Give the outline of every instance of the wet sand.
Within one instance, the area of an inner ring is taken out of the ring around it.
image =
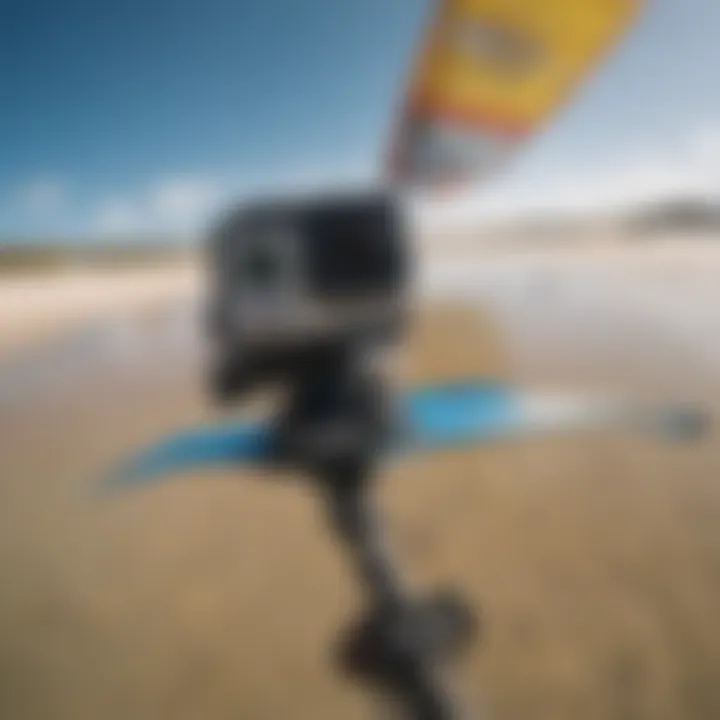
[[[329,652],[335,633],[359,602],[348,568],[327,534],[322,509],[307,486],[289,477],[268,482],[254,473],[211,472],[176,479],[113,500],[93,494],[96,474],[137,445],[212,416],[199,385],[201,359],[188,305],[174,301],[152,312],[127,313],[66,345],[64,370],[41,368],[42,390],[33,377],[0,410],[0,716],[5,720],[192,719],[371,718],[363,694],[333,673]],[[485,614],[487,639],[468,659],[464,670],[473,695],[484,697],[493,717],[522,720],[720,718],[720,485],[720,447],[714,434],[695,445],[670,447],[649,439],[614,435],[489,447],[419,459],[388,471],[380,492],[390,517],[392,538],[420,583],[458,586]],[[558,273],[552,282],[533,285],[536,297],[506,281],[498,285],[507,301],[481,316],[473,306],[439,309],[436,301],[423,303],[402,372],[407,379],[434,379],[479,371],[516,380],[616,386],[646,392],[699,397],[716,406],[712,358],[704,353],[692,372],[686,372],[695,356],[664,331],[638,335],[645,319],[604,327],[567,311],[567,291]],[[545,297],[546,344],[540,331],[526,340],[536,321],[518,322]],[[602,295],[577,292],[587,313],[608,303]]]

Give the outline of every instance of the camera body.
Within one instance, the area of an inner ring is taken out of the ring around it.
[[[227,399],[251,385],[288,378],[333,352],[354,353],[390,344],[400,337],[404,328],[409,265],[405,223],[397,200],[391,194],[375,191],[346,195],[282,199],[247,204],[230,212],[212,232],[208,245],[210,284],[208,323],[215,360],[212,382],[217,396]]]

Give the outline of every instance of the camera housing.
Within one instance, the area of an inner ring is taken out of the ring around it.
[[[331,352],[359,352],[393,343],[403,334],[409,268],[405,223],[397,199],[389,193],[375,191],[356,194],[282,199],[250,203],[229,213],[212,232],[208,244],[210,283],[208,325],[215,358],[212,380],[216,394],[225,399],[252,385],[286,378]]]

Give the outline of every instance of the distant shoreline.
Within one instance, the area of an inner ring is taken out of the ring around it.
[[[587,285],[596,274],[608,287],[615,286],[615,302],[622,302],[620,295],[636,284],[662,291],[671,303],[689,297],[691,291],[707,288],[708,298],[697,306],[697,319],[716,306],[710,288],[720,268],[720,243],[678,235],[651,242],[579,242],[554,245],[525,243],[505,245],[498,243],[491,248],[469,244],[459,248],[441,238],[419,247],[417,292],[424,297],[456,295],[480,302],[484,296],[513,293],[556,293],[566,283]],[[197,259],[189,252],[155,254],[153,262],[144,262],[145,256],[131,255],[129,262],[80,263],[18,269],[4,273],[0,269],[0,362],[98,320],[161,310],[175,303],[195,302],[202,290],[202,274]]]
[[[0,244],[0,282],[7,276],[31,274],[45,274],[83,269],[100,270],[123,269],[182,264],[192,261],[194,253],[188,246],[176,244],[140,244],[131,242],[123,244],[102,245],[56,244]]]

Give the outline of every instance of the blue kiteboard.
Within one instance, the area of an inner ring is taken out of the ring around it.
[[[521,390],[507,385],[472,381],[416,388],[400,393],[396,396],[398,427],[386,451],[392,457],[493,442],[526,436],[614,426],[643,425],[677,436],[694,435],[704,423],[704,416],[696,410],[684,408],[641,409],[613,399]],[[179,431],[151,445],[122,463],[111,473],[110,483],[115,486],[133,486],[146,484],[169,476],[213,467],[270,466],[277,460],[277,438],[272,422],[258,420],[233,420]]]

